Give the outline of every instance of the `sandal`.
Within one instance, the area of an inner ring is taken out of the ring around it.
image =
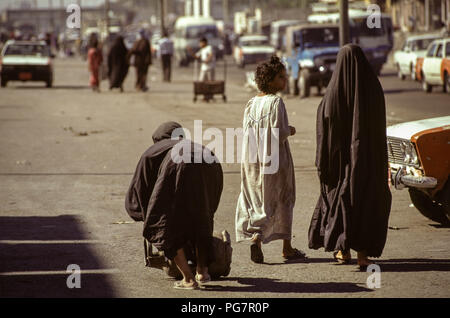
[[[293,253],[289,255],[285,255],[283,252],[283,258],[287,260],[297,260],[299,259],[306,260],[307,258],[306,254],[302,251],[295,248],[293,249]]]
[[[195,277],[196,281],[201,284],[203,284],[207,283],[211,281],[211,277],[210,275],[206,276],[206,278],[201,279],[203,280],[199,279],[199,274],[196,274]]]
[[[342,264],[350,264],[351,262],[351,254],[349,250],[347,253],[343,253],[343,252],[339,250],[340,251],[335,251],[333,254],[334,259],[339,263]]]
[[[184,281],[185,280],[183,280],[175,282],[173,287],[176,289],[187,290],[193,290],[198,289],[198,285],[197,282],[195,282],[191,285],[186,285]]]
[[[264,257],[261,249],[259,245],[258,247],[258,244],[252,244],[250,248],[251,254],[251,260],[256,263],[260,264],[264,262]]]

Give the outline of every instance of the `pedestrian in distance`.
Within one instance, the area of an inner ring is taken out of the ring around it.
[[[163,74],[163,81],[166,82],[170,82],[171,80],[171,62],[174,50],[174,46],[173,41],[169,38],[168,33],[165,29],[163,32],[163,36],[159,41],[159,50],[161,58]]]
[[[210,151],[213,161],[207,164],[203,156],[208,149],[189,140],[184,139],[183,134],[178,132],[182,126],[174,122],[168,122],[161,125],[152,136],[154,144],[144,152],[140,159],[126,196],[125,205],[128,214],[136,221],[144,221],[143,236],[169,259],[174,261],[183,276],[183,280],[175,282],[174,288],[181,289],[196,289],[201,284],[211,280],[207,267],[214,261],[213,238],[214,214],[218,207],[223,187],[223,174],[221,165]],[[188,243],[196,252],[196,273],[195,276],[187,260],[184,248]],[[184,159],[179,161],[175,156],[179,154]],[[202,157],[204,160],[195,160]]]
[[[382,86],[359,45],[346,45],[338,52],[336,68],[329,83],[326,93],[317,110],[317,143],[315,164],[317,168],[320,182],[320,195],[313,214],[309,230],[309,247],[313,249],[325,248],[325,251],[334,251],[334,257],[340,263],[349,264],[351,260],[351,249],[357,251],[358,265],[363,270],[373,262],[367,257],[380,257],[386,241],[391,203],[391,195],[388,184],[388,169],[385,102]]]
[[[241,172],[241,190],[236,209],[236,238],[238,242],[245,241],[251,241],[250,253],[252,261],[256,263],[264,263],[264,257],[261,246],[274,240],[283,240],[282,256],[287,260],[298,259],[305,260],[307,255],[303,252],[291,246],[293,212],[295,201],[295,178],[293,161],[288,140],[288,137],[296,133],[295,127],[289,126],[287,113],[283,100],[276,94],[284,89],[287,82],[286,69],[278,57],[274,56],[269,61],[258,65],[255,75],[255,80],[259,89],[260,93],[248,102],[244,112],[243,127],[243,138]],[[269,171],[267,166],[269,161],[271,165],[279,164]],[[271,149],[272,158],[268,158],[267,149]],[[278,153],[273,151],[273,145],[278,148]],[[262,154],[260,149],[264,149]]]
[[[123,83],[129,70],[128,51],[124,43],[124,39],[122,36],[118,36],[115,41],[109,52],[108,57],[108,76],[110,84],[110,91],[114,88],[119,88],[121,93],[123,90]]]
[[[201,38],[199,44],[201,49],[195,54],[195,58],[199,60],[201,65],[200,70],[199,81],[209,81],[207,80],[214,81],[215,79],[215,56],[212,47],[208,44],[208,40],[205,38]]]
[[[100,72],[101,66],[103,62],[103,54],[96,35],[92,34],[89,41],[88,59],[88,66],[90,73],[90,85],[93,91],[100,92]]]
[[[141,29],[139,35],[140,33],[140,39],[135,42],[133,46],[129,52],[129,59],[134,56],[134,64],[136,71],[136,82],[135,86],[138,91],[142,91],[144,92],[148,90],[147,81],[147,76],[149,67],[152,63],[152,59],[151,46],[149,41],[146,36],[145,30]]]

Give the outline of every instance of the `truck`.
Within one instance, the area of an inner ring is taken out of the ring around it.
[[[339,49],[339,28],[337,24],[302,24],[304,25],[291,26],[286,29],[286,53],[281,57],[286,66],[287,72],[289,77],[288,88],[289,94],[298,95],[303,98],[310,96],[311,87],[316,86],[319,94],[322,88],[327,86],[336,65],[336,60]]]

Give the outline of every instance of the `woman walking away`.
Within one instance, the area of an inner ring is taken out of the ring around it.
[[[123,82],[128,72],[129,66],[127,55],[128,55],[128,51],[125,46],[124,42],[124,38],[122,36],[118,36],[115,41],[109,52],[108,57],[108,76],[110,83],[110,91],[114,88],[119,88],[122,93],[123,91]]]
[[[320,195],[311,222],[309,232],[309,247],[313,249],[324,247],[326,251],[335,251],[334,256],[339,263],[350,263],[351,258],[350,249],[357,251],[358,264],[362,270],[372,263],[367,257],[380,257],[386,241],[391,202],[391,195],[388,185],[388,170],[386,132],[386,117],[383,90],[379,81],[360,47],[353,45],[346,45],[340,51],[337,58],[337,64],[326,93],[318,108],[317,115],[317,137],[316,164],[320,181]]]
[[[90,77],[90,85],[93,91],[100,92],[99,86],[100,84],[99,76],[100,70],[103,60],[102,51],[100,47],[99,48],[99,43],[97,38],[93,33],[90,38],[89,45],[90,47],[88,53],[88,67],[91,74]]]
[[[174,139],[171,135],[180,136],[181,125],[174,122],[168,122],[161,125],[152,136],[154,144],[144,152],[137,166],[126,197],[125,206],[128,213],[135,221],[144,221],[143,236],[169,259],[174,261],[183,276],[183,280],[175,282],[174,289],[196,289],[198,285],[210,281],[208,266],[214,261],[213,238],[214,215],[218,207],[223,187],[223,172],[220,164],[207,148],[185,139]],[[196,252],[196,275],[194,275],[187,260],[184,248],[189,243]],[[207,153],[211,155],[209,163],[204,160],[196,160]]]
[[[244,132],[243,139],[241,174],[241,192],[238,200],[236,212],[236,234],[238,242],[248,240],[252,242],[250,252],[252,261],[256,263],[264,263],[264,258],[261,247],[261,243],[265,244],[274,240],[283,239],[283,245],[282,256],[286,259],[306,259],[305,254],[291,246],[291,238],[293,211],[295,200],[295,179],[293,162],[289,146],[288,137],[295,134],[295,128],[289,125],[284,102],[276,93],[282,91],[286,84],[286,68],[277,57],[273,56],[270,61],[260,64],[257,68],[255,77],[260,93],[249,101],[244,111],[243,128]],[[271,149],[271,155],[267,154],[267,149]]]

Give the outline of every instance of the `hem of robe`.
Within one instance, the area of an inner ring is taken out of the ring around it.
[[[291,238],[291,234],[275,233],[264,239],[261,242],[264,244],[266,244],[276,240],[290,240]],[[251,241],[253,237],[253,233],[252,235],[248,237],[243,235],[240,235],[236,240],[237,243],[246,242],[251,242]]]

